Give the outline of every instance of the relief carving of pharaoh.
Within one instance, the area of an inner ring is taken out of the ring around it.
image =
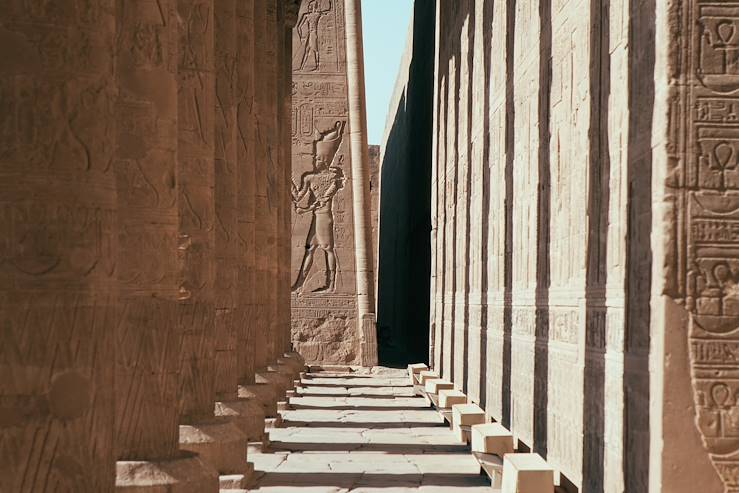
[[[337,121],[333,128],[325,132],[317,132],[313,145],[313,170],[302,175],[300,185],[292,184],[292,198],[297,214],[313,214],[305,244],[305,252],[297,278],[292,288],[293,292],[301,292],[313,266],[315,252],[319,249],[324,252],[327,266],[325,283],[312,292],[318,293],[327,292],[335,293],[336,285],[337,259],[335,252],[334,219],[334,200],[337,194],[345,186],[345,177],[342,169],[334,163],[338,151],[343,139],[346,121]]]

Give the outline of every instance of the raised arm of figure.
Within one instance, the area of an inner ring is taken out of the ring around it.
[[[291,193],[293,202],[297,205],[307,195],[310,190],[310,185],[309,180],[307,175],[303,175],[301,178],[301,183],[299,188],[295,186],[294,181],[292,184],[292,188]]]

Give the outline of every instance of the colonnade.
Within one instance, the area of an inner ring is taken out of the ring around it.
[[[62,2],[9,0],[0,4],[0,319],[0,491],[27,492],[185,491],[210,492],[222,487],[240,487],[248,476],[247,441],[263,440],[265,417],[276,416],[276,404],[304,365],[298,354],[290,353],[290,196],[291,32],[301,0],[83,0]]]

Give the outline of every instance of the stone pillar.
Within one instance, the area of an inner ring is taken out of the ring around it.
[[[298,378],[301,371],[305,370],[304,359],[294,350],[292,342],[292,303],[291,286],[292,241],[293,205],[289,187],[292,181],[293,169],[292,142],[297,125],[293,118],[293,92],[297,86],[293,80],[293,59],[294,55],[293,42],[293,31],[298,21],[302,0],[289,0],[286,5],[284,41],[285,49],[282,69],[284,73],[284,92],[283,99],[284,107],[282,121],[286,122],[283,135],[283,143],[286,153],[284,170],[285,174],[284,201],[286,216],[284,225],[285,229],[283,263],[285,270],[284,274],[286,283],[283,293],[285,297],[283,308],[286,318],[284,324],[284,349],[287,362],[292,364]]]
[[[284,166],[280,128],[281,104],[278,98],[281,94],[280,83],[281,79],[279,67],[281,60],[284,21],[279,14],[282,9],[282,3],[275,0],[264,0],[256,4],[255,17],[259,33],[256,40],[259,44],[256,57],[258,70],[257,95],[257,106],[259,113],[257,120],[257,239],[258,262],[263,268],[259,270],[264,279],[256,285],[264,287],[264,317],[258,341],[257,368],[257,383],[268,384],[275,394],[268,403],[268,415],[277,415],[273,405],[286,391],[292,380],[278,371],[277,362],[279,351],[282,310],[280,302],[282,285],[280,278],[281,267],[280,262],[281,214],[284,183],[283,170]]]
[[[236,173],[237,179],[238,237],[240,241],[239,252],[237,300],[239,306],[245,307],[239,322],[241,326],[237,343],[238,380],[241,385],[253,384],[255,376],[256,340],[257,323],[255,302],[258,293],[255,288],[256,276],[255,213],[256,202],[255,145],[256,140],[255,127],[254,93],[255,89],[254,26],[254,2],[236,2],[237,24],[237,122],[238,132]]]
[[[352,173],[353,177],[352,186],[354,221],[354,245],[355,249],[358,329],[360,337],[360,361],[363,366],[377,365],[378,360],[377,349],[372,252],[370,229],[370,214],[369,165],[365,92],[364,63],[362,28],[361,0],[347,0],[345,6],[346,30],[346,52]]]
[[[214,4],[213,0],[178,0],[180,54],[178,71],[178,154],[176,175],[178,216],[179,258],[181,270],[177,319],[184,337],[180,355],[180,405],[181,409],[180,448],[196,452],[222,475],[244,473],[246,465],[245,456],[246,438],[228,418],[214,417],[215,397],[215,268],[215,208],[213,199],[215,190],[214,142],[215,138],[215,107]]]
[[[257,115],[255,120],[256,130],[256,205],[255,218],[256,279],[255,290],[257,295],[256,308],[257,313],[256,368],[263,369],[271,362],[271,357],[274,351],[272,334],[276,325],[272,316],[276,290],[275,283],[275,235],[277,204],[275,195],[274,172],[278,162],[276,151],[276,120],[275,116],[277,104],[275,87],[276,47],[270,32],[276,19],[276,0],[255,0],[254,13],[255,27],[255,104]]]
[[[244,74],[244,85],[252,84],[252,102],[243,109],[251,111],[251,115],[239,114],[239,121],[247,136],[246,145],[253,141],[253,150],[245,150],[242,154],[252,160],[244,165],[240,164],[240,169],[248,173],[254,185],[247,190],[254,194],[254,200],[246,196],[243,205],[248,215],[247,221],[253,220],[253,242],[254,260],[253,283],[249,288],[254,292],[253,307],[254,338],[252,342],[254,359],[250,366],[239,390],[240,397],[255,400],[260,403],[264,416],[277,417],[277,388],[273,383],[268,367],[273,361],[277,308],[276,302],[277,286],[276,271],[277,265],[276,252],[277,212],[279,208],[274,181],[279,162],[277,135],[276,46],[274,36],[277,20],[277,4],[275,0],[254,0],[252,8],[244,7],[253,18],[253,47],[248,47],[253,57],[252,74]],[[250,435],[251,440],[260,440],[263,431],[254,430]]]
[[[255,301],[258,294],[255,288],[256,274],[255,238],[256,174],[255,150],[256,140],[255,124],[256,114],[254,106],[255,99],[254,2],[236,1],[236,27],[237,35],[235,67],[236,85],[235,97],[236,101],[237,149],[236,180],[237,185],[238,235],[237,287],[236,294],[238,310],[236,351],[237,355],[238,407],[234,409],[234,403],[229,403],[229,410],[223,409],[224,413],[238,412],[242,416],[247,418],[245,431],[249,441],[261,441],[263,437],[265,412],[260,399],[255,395],[255,360],[258,349],[256,340],[257,328]]]
[[[239,77],[240,51],[238,44],[240,38],[237,27],[241,19],[237,14],[237,0],[215,0],[215,52],[216,74],[215,129],[215,300],[215,357],[216,415],[230,418],[247,438],[254,418],[256,404],[238,397],[238,390],[240,363],[239,341],[243,340],[248,304],[243,296],[239,296],[239,270],[242,269],[244,242],[239,230],[239,130],[237,114],[242,88]],[[230,487],[246,487],[252,466],[248,465],[240,474],[231,478]],[[257,420],[258,429],[263,428],[263,418]],[[240,457],[245,461],[247,454],[245,449]]]
[[[116,26],[111,1],[88,1],[85,10],[61,9],[55,4],[5,1],[0,8],[0,158],[2,257],[0,264],[0,360],[2,416],[0,420],[0,491],[112,491],[114,475],[114,374],[116,298],[115,265],[115,186],[112,166],[115,136],[113,50]]]
[[[277,291],[276,295],[277,327],[275,335],[275,360],[283,357],[286,351],[285,346],[285,326],[289,324],[290,313],[289,294],[289,258],[286,258],[286,249],[289,249],[289,222],[291,214],[286,174],[289,169],[290,157],[290,134],[289,130],[291,126],[290,111],[291,98],[289,97],[290,89],[287,85],[289,81],[289,62],[286,38],[287,29],[286,20],[288,3],[283,1],[278,3],[277,22],[275,30],[277,49],[277,85],[278,111],[277,115],[278,135],[279,165],[277,170],[276,189],[278,204],[278,216],[276,240],[277,244]]]
[[[119,94],[116,113],[118,125],[116,159],[114,164],[118,202],[119,253],[116,268],[120,285],[120,316],[116,332],[117,363],[116,368],[117,400],[116,428],[118,466],[116,485],[118,491],[153,490],[166,484],[178,484],[186,491],[212,490],[216,485],[216,474],[196,457],[181,454],[178,447],[179,408],[175,405],[178,393],[179,348],[182,341],[182,333],[176,322],[178,289],[177,238],[177,215],[175,181],[177,150],[177,27],[174,1],[157,2],[152,0],[117,0],[115,13],[118,25],[116,70]],[[157,476],[171,478],[161,483]]]
[[[215,374],[216,396],[220,401],[236,399],[237,393],[237,359],[236,344],[241,307],[237,303],[237,280],[239,258],[237,192],[237,153],[236,98],[237,94],[236,65],[238,61],[236,51],[236,0],[215,0],[215,57],[216,71],[215,126],[215,277],[214,291],[215,295]]]

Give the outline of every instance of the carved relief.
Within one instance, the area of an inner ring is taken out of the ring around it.
[[[331,0],[311,0],[308,4],[308,9],[301,17],[296,27],[297,34],[301,41],[301,50],[298,51],[298,57],[302,51],[302,57],[297,70],[304,71],[316,71],[320,69],[320,56],[319,31],[322,19],[331,11]]]
[[[689,331],[692,381],[696,411],[696,424],[702,435],[704,444],[728,492],[739,488],[739,363],[735,351],[739,343],[739,192],[739,123],[736,112],[739,96],[739,2],[712,3],[702,0],[692,0],[685,16],[684,32],[691,34],[682,47],[692,56],[691,71],[686,74],[689,84],[682,89],[673,108],[673,120],[680,110],[686,123],[682,136],[674,134],[671,149],[674,162],[680,162],[679,149],[684,145],[683,179],[674,183],[684,183],[679,190],[680,201],[688,209],[685,215],[676,214],[677,239],[687,238],[687,246],[678,249],[678,272],[683,281],[679,282],[686,307],[691,315]]]
[[[352,177],[348,131],[348,95],[344,7],[344,0],[310,0],[302,2],[293,35],[292,132],[292,197],[293,201],[291,269],[292,273],[292,337],[298,351],[310,360],[346,364],[358,362],[359,344],[357,331],[356,298]]]
[[[298,276],[293,286],[293,291],[301,291],[311,270],[316,249],[322,249],[326,256],[327,274],[325,283],[313,292],[335,292],[337,263],[335,251],[334,226],[334,200],[339,190],[344,188],[345,179],[343,169],[335,164],[335,158],[343,139],[346,122],[338,121],[332,129],[321,134],[314,144],[314,170],[303,175],[299,187],[292,183],[292,197],[297,214],[312,213],[312,220],[305,244],[306,250]]]

